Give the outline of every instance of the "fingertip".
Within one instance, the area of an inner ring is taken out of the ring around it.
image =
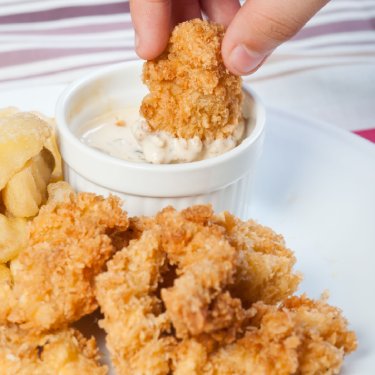
[[[223,56],[224,63],[229,71],[238,76],[248,75],[255,72],[262,64],[266,58],[266,55],[258,53],[249,49],[249,48],[242,44],[238,44],[237,46],[228,51],[222,52]]]
[[[155,58],[159,56],[164,50],[167,44],[168,40],[168,38],[161,40],[160,39],[151,41],[147,41],[147,39],[142,41],[141,37],[136,33],[135,36],[135,50],[138,56],[142,59],[146,60],[150,60]]]
[[[169,0],[152,1],[148,0],[132,0],[130,3],[131,15],[135,31],[135,50],[139,57],[147,60],[154,59],[162,53],[168,42],[170,30],[171,16],[171,1]]]
[[[157,57],[164,51],[167,46],[169,40],[170,34],[170,27],[166,27],[158,31],[157,33],[149,28],[139,28],[139,30],[135,27],[135,39],[134,43],[136,52],[140,58],[147,60],[153,59]]]
[[[278,46],[292,37],[316,12],[321,7],[328,1],[324,0],[316,0],[304,3],[299,0],[285,0],[281,2],[278,0],[254,0],[250,1],[246,1],[231,22],[226,31],[222,45],[222,53],[224,62],[228,69],[235,74],[240,75],[245,75],[253,73],[261,66],[264,61]]]

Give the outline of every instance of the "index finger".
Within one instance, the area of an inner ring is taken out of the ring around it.
[[[165,48],[167,44],[170,32],[171,24],[171,0],[130,0],[130,10],[136,36],[136,52],[141,58],[149,60],[154,58],[161,54]]]

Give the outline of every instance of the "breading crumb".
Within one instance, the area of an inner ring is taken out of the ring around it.
[[[150,90],[150,94],[144,98],[141,108],[141,115],[146,119],[151,131],[165,131],[170,133],[174,136],[188,139],[197,136],[202,140],[210,140],[224,138],[232,135],[241,118],[241,105],[242,101],[241,78],[234,75],[227,70],[221,57],[221,45],[224,34],[223,26],[207,21],[196,19],[179,24],[173,31],[168,46],[162,55],[155,59],[145,63],[143,71],[143,80]]]

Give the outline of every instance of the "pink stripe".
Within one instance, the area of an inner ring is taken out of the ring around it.
[[[90,16],[105,15],[127,13],[130,11],[128,0],[120,3],[112,3],[87,6],[75,6],[51,9],[42,11],[24,13],[0,16],[0,24],[28,23],[33,22],[39,22],[50,21],[68,18],[75,18],[85,16]]]
[[[0,68],[29,63],[32,63],[40,61],[44,61],[52,59],[77,55],[98,53],[105,52],[114,52],[129,51],[135,49],[132,47],[105,47],[101,48],[64,48],[54,49],[50,48],[44,49],[36,49],[18,50],[3,52],[0,53]]]
[[[64,35],[88,33],[97,33],[113,31],[126,30],[132,28],[132,22],[113,22],[115,23],[99,24],[92,24],[70,27],[64,27],[52,29],[42,30],[33,30],[1,31],[0,34],[3,35]]]
[[[364,130],[354,131],[354,133],[370,141],[375,143],[375,128],[371,129],[368,129]]]
[[[332,23],[309,27],[304,28],[291,40],[297,40],[319,36],[329,34],[348,32],[362,31],[371,30],[375,30],[375,18],[369,18],[371,19],[355,20],[351,21],[339,22]]]
[[[15,78],[5,79],[0,80],[0,83],[4,83],[9,82],[30,79],[35,78],[39,78],[49,76],[53,76],[53,75],[61,73],[74,71],[80,69],[88,68],[92,67],[93,68],[118,63],[125,61],[128,61],[137,59],[136,55],[134,58],[119,59],[115,59],[104,63],[86,64],[85,65],[77,66],[69,68],[46,72],[47,73],[41,73],[32,75],[20,76]]]

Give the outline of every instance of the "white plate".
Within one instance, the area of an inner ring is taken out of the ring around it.
[[[342,308],[359,338],[359,350],[347,358],[343,374],[372,375],[375,361],[375,326],[373,317],[375,309],[374,297],[375,277],[375,146],[350,133],[325,124],[315,123],[283,113],[270,110],[268,114],[267,134],[263,156],[259,167],[253,207],[253,217],[284,235],[288,244],[296,253],[298,261],[296,268],[302,271],[305,277],[299,290],[317,298],[326,289],[331,292],[330,302]],[[31,88],[0,93],[1,106],[13,105],[26,110],[37,110],[52,116],[56,100],[64,86],[50,86],[42,88]]]

